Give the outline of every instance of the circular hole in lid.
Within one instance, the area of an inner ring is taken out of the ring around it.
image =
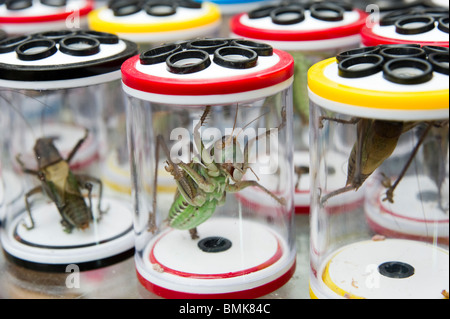
[[[197,72],[207,68],[211,63],[209,55],[206,51],[200,50],[186,50],[175,53],[171,55],[166,59],[166,63],[169,71],[176,74],[185,74]]]
[[[347,78],[358,78],[372,75],[377,73],[382,70],[382,68],[384,61],[383,57],[381,55],[373,54],[368,54],[364,55],[359,55],[347,58],[338,63],[338,72],[339,76]]]
[[[217,236],[213,236],[202,239],[198,243],[198,247],[203,251],[209,253],[215,253],[222,252],[227,250],[232,247],[232,242],[226,238]]]
[[[174,2],[168,2],[160,1],[162,2],[155,1],[151,1],[153,2],[146,3],[144,8],[147,14],[153,16],[161,17],[173,15],[176,13],[177,8],[177,4]]]
[[[403,84],[419,84],[424,83],[428,81],[432,78],[433,69],[432,65],[428,62],[424,60],[415,58],[397,58],[389,61],[384,65],[383,70],[383,76],[388,80],[394,83]]]
[[[19,45],[15,50],[17,55],[20,60],[27,61],[31,61],[43,59],[52,55],[57,51],[56,44],[53,40],[47,39],[32,39],[34,40],[27,41]]]
[[[389,261],[391,262],[386,262],[379,265],[378,268],[379,273],[384,276],[390,278],[401,279],[410,277],[415,274],[413,273],[415,272],[414,267],[406,263],[401,262],[397,261]]]
[[[164,62],[172,54],[182,50],[181,45],[177,44],[168,44],[166,45],[165,45],[153,48],[140,54],[140,60],[141,64],[145,65],[149,65]]]
[[[396,58],[407,58],[405,57],[415,58],[426,59],[427,55],[425,50],[421,48],[415,47],[401,46],[397,46],[399,47],[391,47],[383,48],[380,52],[380,54],[384,57],[385,61],[387,61]]]
[[[330,4],[340,7],[346,11],[352,11],[354,8],[353,4],[349,1],[341,0],[330,0],[325,3]]]
[[[82,35],[95,38],[96,39],[101,43],[104,44],[115,44],[119,42],[119,38],[117,35],[105,32],[102,32],[90,30],[85,30],[87,31],[82,31],[78,34]]]
[[[424,2],[423,0],[394,0],[396,1],[388,0],[373,0],[370,2],[376,5],[377,5],[380,11],[380,12],[384,12],[402,10],[409,8],[413,8],[416,7]]]
[[[395,27],[396,33],[409,35],[414,34],[419,34],[427,32],[435,28],[435,19],[432,17],[424,15],[419,16],[415,16],[405,17],[400,19],[395,22]]]
[[[141,4],[139,0],[135,0],[131,1],[117,1],[111,4],[110,8],[113,12],[114,16],[126,16],[134,14],[142,10],[141,5]]]
[[[448,47],[434,46],[423,46],[422,48],[428,53],[426,54],[437,53],[449,53],[449,49]]]
[[[428,60],[432,65],[434,71],[447,75],[449,75],[449,54],[448,52],[446,53],[433,53],[429,55]]]
[[[225,39],[202,39],[200,40],[195,40],[191,41],[186,44],[186,48],[191,49],[196,49],[203,50],[209,53],[209,54],[213,54],[215,51],[217,49],[224,46],[227,46],[229,41]]]
[[[349,50],[339,53],[336,57],[337,61],[339,62],[350,57],[351,57],[368,54],[376,54],[379,52],[380,48],[379,46],[372,46],[368,47],[363,47]]]
[[[58,31],[48,31],[36,34],[35,37],[42,38],[50,39],[58,43],[60,40],[68,36],[71,36],[76,35],[76,32],[68,30],[60,30]]]
[[[449,33],[449,16],[445,16],[447,17],[441,17],[438,21],[438,29],[446,33]]]
[[[272,56],[273,54],[273,47],[268,44],[249,40],[241,39],[236,39],[231,42],[231,46],[232,45],[245,48],[250,49],[254,51],[259,55],[257,56]]]
[[[310,9],[311,13],[311,16],[315,18],[316,19],[326,21],[341,21],[344,19],[344,15],[345,11],[342,7],[329,3],[321,3],[313,5],[312,5]]]
[[[280,4],[280,6],[288,6],[292,5],[299,6],[303,7],[306,10],[310,8],[310,6],[314,4],[315,0],[282,0]]]
[[[15,11],[16,10],[23,10],[28,8],[32,6],[32,0],[10,0],[5,2],[6,4],[6,8],[9,10]]]
[[[445,17],[449,15],[449,10],[448,8],[438,7],[433,7],[431,8],[425,8],[421,10],[420,9],[421,14],[422,14],[434,17],[437,20],[441,18],[441,17]]]
[[[5,53],[14,51],[18,46],[24,42],[29,40],[33,38],[32,37],[28,35],[21,35],[23,36],[18,36],[10,38],[7,38],[1,41],[0,42],[0,53]]]
[[[67,37],[61,40],[59,50],[64,53],[75,56],[87,56],[95,54],[100,51],[100,43],[97,39],[90,37],[80,35]]]
[[[202,5],[201,2],[199,2],[192,0],[177,0],[178,6],[188,8],[194,9],[198,9],[201,8]]]
[[[252,10],[247,13],[249,19],[256,19],[270,16],[272,10],[273,10],[278,7],[277,6],[271,5],[266,5]]]
[[[67,0],[40,0],[41,3],[48,6],[61,7],[66,5],[67,4]]]
[[[405,17],[411,17],[415,15],[413,11],[409,9],[404,9],[406,10],[398,10],[390,12],[381,17],[380,21],[379,22],[380,26],[387,26],[394,25],[396,22],[398,20]]]
[[[251,68],[256,66],[258,57],[257,53],[253,50],[241,47],[229,46],[217,49],[214,53],[214,57],[213,61],[217,64],[224,67],[235,69],[244,69]]]
[[[305,14],[303,8],[299,6],[288,6],[284,7],[280,7],[275,9],[270,12],[270,16],[273,23],[281,25],[287,25],[294,24],[302,22],[305,18]]]

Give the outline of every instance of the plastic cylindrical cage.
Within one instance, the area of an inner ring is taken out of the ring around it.
[[[288,281],[295,269],[295,247],[293,230],[292,129],[292,91],[293,61],[291,55],[262,44],[254,49],[244,48],[234,45],[231,40],[217,39],[205,39],[188,42],[185,48],[173,43],[150,50],[125,62],[122,68],[124,88],[129,97],[127,109],[129,145],[132,162],[133,192],[136,240],[136,267],[139,280],[148,290],[167,298],[218,298],[227,297],[254,298],[270,293]]]
[[[449,10],[448,6],[415,6],[391,11],[379,16],[379,21],[375,21],[371,18],[371,23],[365,25],[361,31],[361,40],[363,45],[367,47],[379,45],[383,44],[387,45],[398,44],[415,44],[420,43],[421,45],[445,47],[449,47]]]
[[[18,35],[57,30],[68,29],[77,30],[86,28],[87,24],[87,15],[94,7],[94,0],[13,0],[11,1],[0,1],[0,27],[10,35]]]
[[[310,295],[314,298],[448,298],[449,284],[448,242],[449,238],[449,186],[448,53],[430,53],[419,46],[413,48],[422,51],[420,57],[388,57],[385,46],[379,46],[374,53],[340,59],[330,58],[315,65],[309,70],[308,83],[310,98],[311,153],[312,185],[310,252]],[[398,47],[406,50],[412,47]]]
[[[25,36],[11,37],[0,43],[0,83],[2,87],[0,101],[2,112],[10,117],[5,133],[2,161],[2,178],[7,190],[3,203],[2,244],[6,256],[15,263],[30,268],[45,271],[65,271],[68,264],[77,264],[81,270],[95,268],[114,263],[134,254],[134,242],[130,196],[131,188],[127,151],[124,102],[120,79],[120,67],[123,61],[137,53],[136,44],[120,39],[112,34],[87,31],[55,31]]]
[[[309,213],[310,194],[309,175],[309,105],[307,89],[307,71],[314,64],[327,58],[336,56],[339,52],[360,46],[360,31],[366,21],[367,14],[348,3],[328,1],[319,2],[309,1],[291,2],[285,1],[278,4],[274,3],[259,7],[249,12],[237,14],[232,18],[230,26],[231,36],[252,41],[263,41],[277,48],[288,52],[294,57],[295,65],[295,74],[293,90],[294,108],[294,146],[295,186],[295,201],[297,213]]]
[[[88,17],[89,28],[96,31],[107,32],[112,32],[125,39],[131,40],[138,44],[140,50],[146,50],[164,43],[204,37],[217,37],[219,32],[221,21],[221,13],[219,8],[216,4],[209,2],[201,2],[191,0],[148,1],[122,0],[112,0],[105,6],[100,7],[90,13]]]

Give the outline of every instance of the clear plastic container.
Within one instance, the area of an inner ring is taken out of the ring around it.
[[[367,47],[379,45],[383,44],[387,45],[398,44],[419,44],[429,46],[449,47],[449,11],[448,7],[430,7],[416,6],[416,7],[394,10],[385,14],[376,22],[365,25],[361,31],[362,44]]]
[[[22,1],[3,1],[0,5],[0,27],[11,36],[66,29],[77,30],[87,28],[87,14],[94,9],[94,0],[24,0]]]
[[[231,20],[230,29],[232,37],[241,38],[253,41],[263,41],[277,48],[288,52],[294,57],[295,65],[295,76],[293,89],[294,105],[294,161],[296,178],[295,187],[295,201],[297,213],[309,213],[310,194],[309,189],[309,130],[308,126],[309,118],[309,107],[307,87],[307,71],[314,64],[320,61],[334,56],[341,51],[359,47],[361,42],[359,33],[366,21],[367,14],[347,3],[338,3],[305,1],[293,2],[286,1],[279,4],[266,5],[248,12],[235,15]]]
[[[132,170],[136,241],[136,265],[139,282],[150,291],[167,298],[252,298],[267,294],[282,286],[293,275],[296,254],[293,229],[292,128],[292,104],[293,58],[288,54],[261,43],[253,49],[239,47],[224,39],[188,40],[185,47],[175,44],[168,44],[145,52],[125,62],[122,68],[124,88],[129,97],[127,107],[128,131]]]
[[[117,0],[109,1],[107,6],[100,7],[90,13],[88,17],[89,28],[96,31],[107,32],[112,32],[125,39],[131,40],[138,44],[140,50],[146,50],[163,43],[203,37],[213,37],[218,35],[221,23],[221,13],[219,8],[216,4],[209,2],[200,3],[193,0],[183,0],[181,1],[171,0],[158,3],[154,1]]]
[[[371,54],[332,58],[318,63],[311,68],[308,75],[311,109],[311,165],[313,180],[311,211],[310,256],[311,263],[310,278],[311,298],[441,298],[448,297],[449,285],[449,260],[448,256],[449,224],[449,190],[448,53],[430,53],[419,47],[413,49],[422,51],[420,57],[390,58],[383,45]]]
[[[44,33],[8,38],[0,46],[0,86],[2,86],[0,104],[2,111],[11,114],[2,162],[2,179],[8,190],[5,200],[2,237],[3,250],[8,258],[17,264],[42,271],[65,271],[66,265],[75,264],[82,270],[104,266],[134,254],[130,192],[120,193],[109,187],[109,180],[115,180],[112,170],[108,170],[110,157],[127,151],[126,139],[120,139],[115,136],[126,134],[123,93],[120,86],[120,65],[127,59],[137,53],[136,45],[111,34],[88,31],[84,32],[55,31],[50,38]],[[128,189],[130,189],[130,179],[128,174]]]

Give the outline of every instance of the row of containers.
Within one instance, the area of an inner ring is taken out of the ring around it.
[[[310,297],[315,298],[449,298],[449,105],[448,4],[440,1],[391,1],[389,9],[373,2],[307,1],[288,2],[238,1],[198,2],[187,0],[155,2],[120,0],[94,4],[89,0],[37,1],[0,1],[0,26],[6,33],[0,43],[0,180],[1,245],[9,263],[43,273],[64,272],[71,263],[85,271],[109,266],[134,255],[137,278],[144,288],[164,298],[256,298],[274,291],[290,280],[296,270],[295,219],[298,214],[310,214]]]

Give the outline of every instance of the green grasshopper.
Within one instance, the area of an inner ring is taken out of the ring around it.
[[[417,122],[400,122],[355,118],[349,120],[345,120],[321,116],[319,120],[319,128],[323,127],[322,120],[327,120],[345,124],[357,124],[357,139],[353,146],[348,162],[347,175],[347,180],[345,186],[330,193],[322,197],[321,204],[326,203],[328,199],[339,194],[353,190],[358,190],[369,176],[394,152],[401,134],[405,133],[420,124],[425,124],[425,128],[421,133],[419,140],[412,151],[410,156],[395,182],[392,184],[389,178],[383,174],[384,177],[383,184],[386,188],[386,192],[383,201],[394,202],[394,191],[407,171],[419,149],[430,131],[435,127],[440,128],[448,125],[448,120],[439,121]]]
[[[176,164],[171,160],[169,150],[160,134],[157,138],[157,143],[153,203],[153,211],[150,215],[149,230],[153,232],[155,228],[156,196],[156,190],[158,167],[159,150],[161,146],[167,158],[165,169],[174,177],[177,187],[174,200],[170,208],[168,216],[168,223],[170,227],[182,230],[189,230],[192,239],[198,238],[197,227],[213,215],[217,207],[225,204],[226,192],[236,193],[250,186],[258,187],[275,200],[281,205],[285,205],[285,199],[278,197],[254,180],[242,180],[245,174],[250,167],[248,163],[248,140],[245,146],[243,155],[244,163],[232,163],[223,161],[219,163],[215,162],[214,149],[221,149],[222,159],[231,158],[243,158],[236,155],[242,155],[242,151],[235,136],[225,136],[220,140],[216,141],[214,146],[209,149],[205,148],[199,131],[210,111],[211,106],[207,106],[194,130],[194,142],[200,153],[200,158],[187,164],[182,162]],[[283,107],[282,114],[283,119],[278,129],[282,128],[285,124],[285,110]],[[264,135],[271,134],[269,129]],[[261,135],[256,137],[257,140]]]
[[[32,189],[25,194],[25,203],[27,212],[31,221],[31,225],[22,224],[29,230],[33,229],[35,225],[30,209],[29,198],[33,195],[39,193],[44,193],[54,202],[62,218],[61,223],[66,233],[71,233],[74,228],[83,230],[89,227],[89,223],[94,219],[92,211],[92,202],[91,195],[93,187],[92,182],[99,184],[99,192],[98,211],[100,216],[105,212],[101,210],[102,182],[98,179],[87,175],[75,174],[70,170],[69,165],[76,153],[88,136],[88,131],[86,128],[84,137],[80,139],[71,151],[66,159],[64,160],[54,144],[54,137],[46,137],[37,139],[34,148],[35,155],[38,163],[38,169],[34,170],[25,167],[18,154],[16,158],[24,173],[34,175],[41,181],[41,185]],[[82,189],[87,189],[88,193],[89,207],[86,203],[82,193]]]

